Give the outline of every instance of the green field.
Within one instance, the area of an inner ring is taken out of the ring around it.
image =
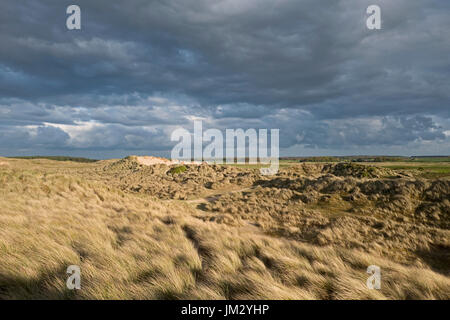
[[[423,162],[417,164],[411,163],[403,164],[399,164],[391,165],[393,164],[385,165],[380,165],[383,167],[395,170],[401,170],[410,171],[417,174],[422,177],[429,178],[433,178],[446,177],[450,176],[450,163],[442,163],[438,162],[432,163]]]

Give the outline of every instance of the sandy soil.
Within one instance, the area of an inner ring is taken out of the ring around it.
[[[160,164],[169,165],[181,165],[185,164],[194,165],[198,165],[202,164],[202,162],[194,161],[186,162],[188,161],[171,160],[164,158],[149,156],[135,156],[135,160],[140,164],[148,166],[151,166]]]

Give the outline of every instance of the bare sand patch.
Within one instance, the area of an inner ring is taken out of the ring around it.
[[[202,163],[203,162],[193,161],[187,161],[171,160],[164,158],[157,157],[151,156],[131,156],[140,164],[149,166],[161,164],[169,165],[181,165],[185,164],[194,165],[201,165]]]

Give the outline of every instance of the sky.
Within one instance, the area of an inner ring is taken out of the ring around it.
[[[357,155],[450,155],[450,2],[439,0],[187,0],[70,1],[58,0],[2,0],[0,15],[0,155],[64,155],[89,157],[98,159],[123,157],[131,154],[168,156],[175,143],[170,138],[172,132],[179,127],[192,131],[193,120],[203,120],[203,128],[232,129],[280,129],[280,156]],[[366,25],[368,6],[374,4],[381,8],[382,29],[370,31]],[[66,7],[76,3],[81,9],[81,30],[68,30]]]

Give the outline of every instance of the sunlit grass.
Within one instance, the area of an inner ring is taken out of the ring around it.
[[[450,281],[448,277],[420,264],[405,265],[387,258],[373,250],[354,249],[335,245],[319,246],[278,236],[270,236],[258,228],[217,222],[208,219],[208,215],[190,204],[171,200],[160,200],[148,194],[124,191],[110,181],[120,178],[111,176],[109,181],[102,180],[102,176],[94,174],[94,169],[102,170],[104,162],[90,163],[59,162],[40,159],[32,160],[1,159],[0,170],[0,299],[450,299]],[[69,291],[65,286],[67,267],[72,264],[79,265],[82,273],[81,291]],[[366,267],[373,264],[380,266],[383,271],[382,290],[368,290]],[[295,221],[298,213],[284,217],[286,222]],[[250,214],[262,216],[263,212],[256,210]],[[257,199],[258,204],[272,199]]]

